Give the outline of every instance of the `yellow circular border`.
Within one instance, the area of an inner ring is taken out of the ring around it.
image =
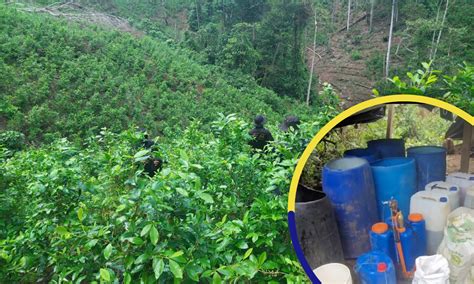
[[[299,160],[296,167],[292,178],[288,200],[288,211],[295,211],[295,204],[297,187],[304,167],[309,157],[317,145],[326,135],[330,131],[338,124],[345,119],[355,114],[368,108],[388,103],[399,103],[410,102],[426,104],[441,108],[453,113],[473,125],[474,125],[474,116],[472,116],[466,112],[448,103],[440,100],[424,96],[400,94],[398,95],[394,95],[379,97],[362,102],[344,111],[338,115],[323,127],[319,131],[313,138],[304,151]]]

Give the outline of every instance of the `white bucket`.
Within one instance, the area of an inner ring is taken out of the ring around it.
[[[350,271],[348,267],[342,264],[336,263],[330,263],[319,267],[314,270],[313,271],[318,278],[322,284],[352,284],[352,280]]]

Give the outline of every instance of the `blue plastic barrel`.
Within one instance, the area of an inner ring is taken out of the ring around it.
[[[380,251],[370,251],[357,259],[354,269],[359,279],[361,284],[377,284],[381,283],[388,284],[396,284],[396,273],[394,265],[392,261],[389,256],[384,253]]]
[[[446,177],[446,150],[444,147],[432,146],[420,146],[416,147],[412,147],[407,150],[408,157],[412,157],[416,160],[417,174],[418,178],[417,185],[417,190],[419,191],[424,190],[426,185],[431,182],[438,181],[445,181]]]
[[[384,220],[392,214],[388,205],[384,205],[384,202],[391,200],[392,198],[397,200],[399,209],[401,210],[404,216],[408,216],[410,207],[410,199],[412,195],[416,193],[416,171],[415,160],[411,158],[386,158],[372,164],[372,171],[374,180],[379,217],[380,220]]]
[[[382,251],[390,257],[395,264],[397,260],[396,254],[394,238],[393,234],[392,229],[387,223],[380,222],[373,225],[371,230],[369,234],[371,246],[372,250],[377,250]]]
[[[405,143],[403,139],[377,139],[379,140],[374,140],[368,141],[367,146],[368,144],[368,149],[379,152],[381,158],[400,157],[405,157]]]
[[[413,235],[415,242],[415,246],[412,253],[414,255],[415,259],[420,256],[426,256],[427,254],[426,226],[425,221],[422,214],[413,213],[408,216],[408,225],[413,231]]]
[[[372,149],[364,148],[354,148],[356,149],[351,149],[344,152],[344,157],[358,157],[366,159],[369,163],[372,163],[378,160],[379,160],[379,152]]]
[[[345,258],[355,258],[370,249],[369,232],[371,226],[377,221],[377,211],[372,173],[371,169],[368,163],[365,159],[353,157],[348,157],[334,160],[326,164],[323,169],[322,176],[322,185],[334,208],[339,231],[341,238]]]

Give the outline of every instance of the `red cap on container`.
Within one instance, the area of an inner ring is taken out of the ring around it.
[[[387,264],[383,262],[381,262],[377,264],[377,272],[386,272],[387,270]]]

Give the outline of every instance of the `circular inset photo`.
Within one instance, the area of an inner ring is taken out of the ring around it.
[[[379,98],[363,103],[345,111],[320,130],[303,153],[294,173],[289,198],[289,226],[293,244],[299,259],[309,278],[315,283],[446,283],[469,283],[474,280],[471,270],[474,247],[474,142],[473,117],[449,104],[423,97],[398,95],[390,97]]]

